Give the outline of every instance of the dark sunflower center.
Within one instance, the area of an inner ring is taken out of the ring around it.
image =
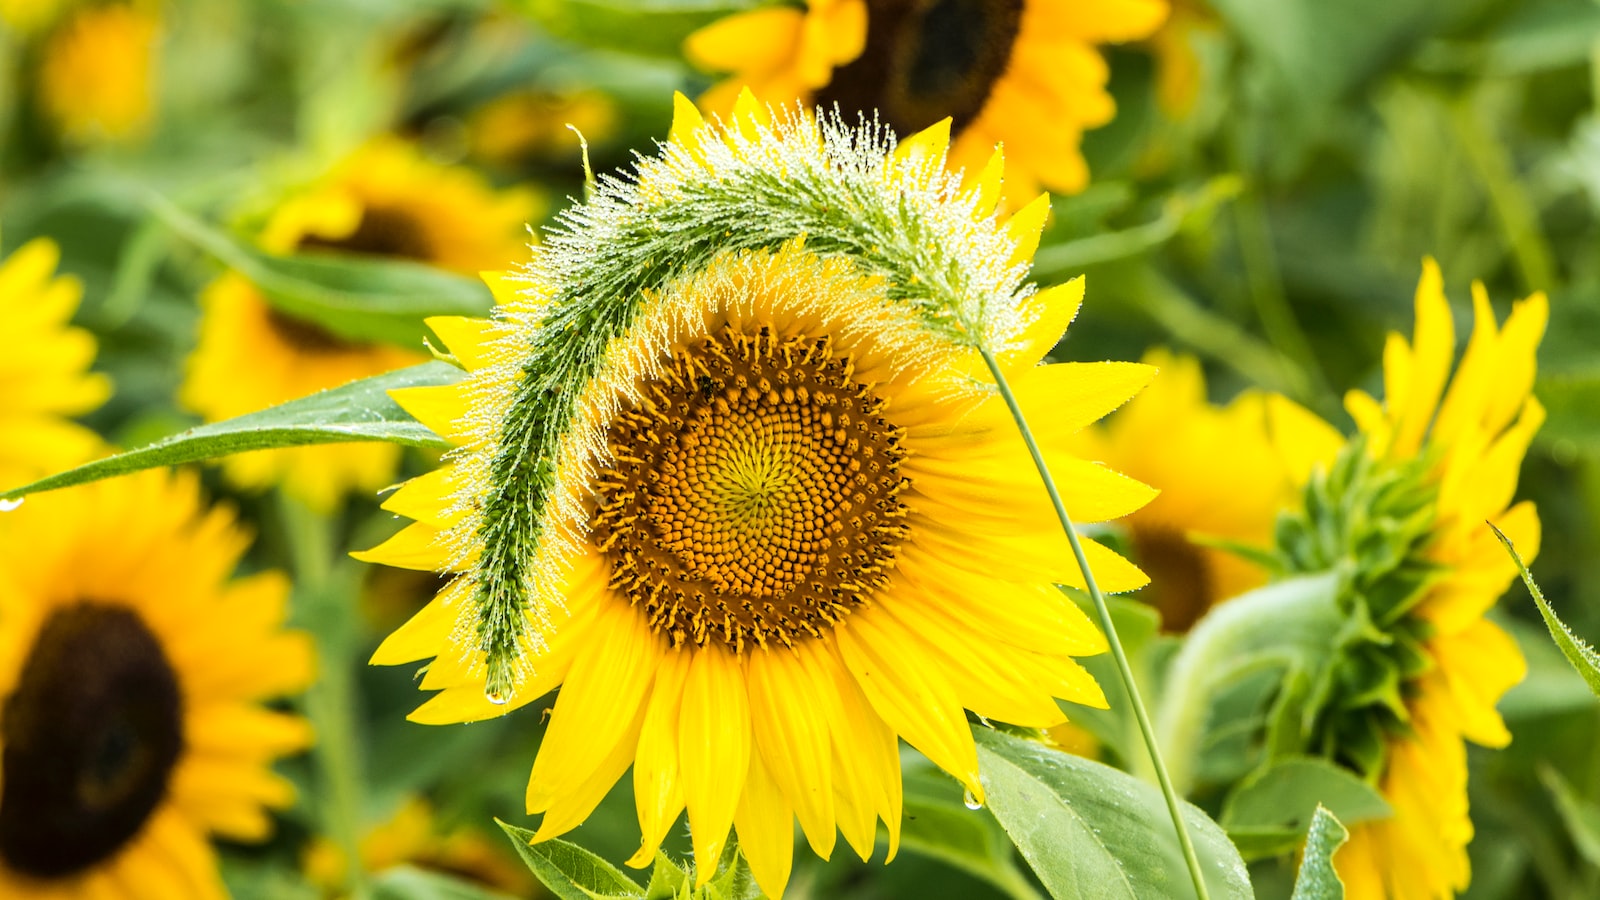
[[[299,250],[327,250],[364,255],[382,256],[423,262],[432,261],[435,253],[427,234],[421,223],[410,212],[378,206],[369,206],[364,209],[359,225],[351,234],[336,240],[310,235],[299,243]]]
[[[610,562],[611,585],[647,610],[652,626],[676,644],[719,641],[738,651],[749,641],[789,644],[803,635],[819,636],[882,585],[905,536],[901,433],[881,415],[886,402],[853,376],[851,360],[833,354],[827,337],[779,339],[765,326],[749,334],[727,329],[672,357],[637,407],[617,416],[608,435],[613,461],[602,471],[591,537]]]
[[[19,682],[0,714],[0,856],[9,868],[41,879],[75,875],[118,853],[139,831],[165,796],[170,776],[182,750],[182,698],[176,676],[160,644],[136,612],[117,606],[89,602],[55,611],[43,625],[24,664]]]
[[[297,318],[274,307],[267,308],[267,323],[275,335],[286,344],[298,351],[309,354],[326,355],[357,348],[362,345],[338,336],[314,323]]]
[[[1214,575],[1203,550],[1188,540],[1178,531],[1166,528],[1133,528],[1132,535],[1136,558],[1151,580],[1144,593],[1161,612],[1163,632],[1184,633],[1217,601]]]
[[[874,110],[903,137],[950,116],[957,132],[972,122],[983,108],[993,87],[1007,69],[1020,26],[1024,0],[868,0],[868,26],[866,47],[860,57],[834,72],[831,82],[819,91],[817,99],[825,108],[837,103],[846,115]]]

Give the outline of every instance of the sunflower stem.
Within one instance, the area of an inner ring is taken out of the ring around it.
[[[280,491],[277,498],[295,580],[295,594],[301,618],[315,637],[320,671],[316,682],[302,700],[317,737],[313,753],[323,791],[317,807],[323,827],[347,859],[345,888],[357,899],[367,895],[366,875],[360,858],[361,778],[354,723],[354,690],[349,672],[352,638],[348,624],[351,618],[346,592],[342,590],[329,549],[335,545],[331,520]]]
[[[1121,680],[1130,699],[1141,734],[1170,814],[1198,900],[1210,899],[1196,851],[1182,816],[1181,803],[1175,792],[1160,751],[1150,717],[1143,702],[1128,659],[1116,630],[1108,606],[1093,574],[1076,529],[1067,512],[1056,485],[1024,415],[997,361],[987,348],[979,349],[1032,457],[1077,561],[1102,629],[1105,634]]]

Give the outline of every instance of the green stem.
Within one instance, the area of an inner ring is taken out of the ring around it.
[[[1285,294],[1264,202],[1258,185],[1252,183],[1233,206],[1240,255],[1253,304],[1268,340],[1284,354],[1285,378],[1293,385],[1305,384],[1308,392],[1294,397],[1304,403],[1329,389],[1308,338],[1297,320]]]
[[[332,521],[279,491],[279,505],[295,578],[296,599],[301,603],[300,614],[316,638],[320,677],[304,697],[304,708],[317,736],[314,754],[324,794],[316,805],[324,829],[347,859],[345,887],[354,898],[366,896],[366,875],[360,857],[362,790],[354,722],[354,689],[350,675],[351,641],[347,624],[350,612],[335,575],[331,549],[334,545]]]
[[[1174,791],[1159,749],[1149,715],[1143,703],[1126,654],[1117,633],[1104,597],[1093,575],[1075,527],[1066,510],[1056,485],[1023,413],[996,359],[986,348],[981,353],[1032,457],[1077,561],[1102,629],[1106,636],[1121,679],[1132,704],[1145,745],[1162,791],[1198,898],[1209,900],[1209,894],[1195,849],[1182,816],[1181,803]]]

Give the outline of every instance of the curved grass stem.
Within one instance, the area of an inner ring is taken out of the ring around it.
[[[1094,577],[1075,527],[1068,514],[1051,474],[1023,413],[997,361],[986,348],[981,353],[1032,457],[1082,573],[1100,625],[1106,636],[1122,683],[1131,701],[1138,725],[1170,814],[1198,900],[1209,900],[1209,895],[1193,843],[1182,817],[1181,804],[1176,794],[1160,751],[1150,717],[1143,703],[1125,651],[1118,636],[1105,599]]]

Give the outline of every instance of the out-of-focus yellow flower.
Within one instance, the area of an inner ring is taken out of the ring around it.
[[[67,0],[0,0],[0,24],[14,32],[25,35],[38,32],[55,20],[66,4]]]
[[[610,98],[600,91],[586,90],[563,94],[539,90],[524,90],[502,95],[474,111],[467,121],[472,156],[492,165],[509,166],[533,158],[575,153],[580,149],[579,135],[591,145],[606,142],[616,130],[617,112]]]
[[[421,798],[406,798],[389,820],[367,832],[360,840],[359,851],[364,870],[376,873],[401,864],[444,873],[515,896],[528,896],[535,887],[532,876],[521,862],[507,857],[504,840],[492,840],[480,831],[471,828],[441,829],[429,804]],[[303,865],[307,878],[330,895],[337,895],[346,883],[349,865],[342,851],[328,839],[318,838],[306,848]]]
[[[154,116],[158,78],[156,49],[161,24],[156,9],[145,4],[113,3],[82,6],[74,10],[45,38],[42,61],[36,78],[40,109],[64,139],[71,143],[120,142],[141,138],[148,131]]]
[[[0,516],[0,719],[0,893],[16,900],[136,900],[149,897],[225,898],[208,836],[255,843],[268,837],[272,823],[266,809],[286,807],[294,798],[292,785],[271,771],[272,760],[308,746],[311,730],[300,717],[262,708],[259,702],[304,689],[314,677],[311,644],[304,634],[282,631],[289,582],[275,571],[229,580],[249,541],[228,511],[203,506],[196,477],[152,471],[30,498],[21,508]]]
[[[1104,88],[1110,73],[1097,45],[1148,38],[1166,17],[1167,0],[950,0],[922,5],[898,0],[812,0],[802,6],[767,5],[723,19],[692,34],[684,46],[690,61],[710,71],[732,73],[700,100],[709,110],[726,115],[743,84],[765,102],[838,104],[851,122],[858,111],[876,115],[903,137],[951,117],[953,139],[948,163],[976,177],[998,143],[1004,145],[1007,158],[1006,197],[1018,206],[1044,187],[1061,192],[1081,191],[1090,176],[1078,146],[1083,132],[1112,120],[1115,104]]]
[[[1193,109],[1199,96],[1204,70],[1196,44],[1198,38],[1218,28],[1211,13],[1200,0],[1170,0],[1172,7],[1169,17],[1159,30],[1149,38],[1149,45],[1156,58],[1156,97],[1162,108],[1171,116],[1181,118]]]
[[[1082,280],[1037,293],[1020,285],[1046,212],[1043,199],[1013,217],[977,216],[941,166],[945,136],[936,128],[891,153],[858,130],[825,132],[803,115],[768,121],[748,94],[733,122],[714,127],[681,97],[669,145],[627,184],[613,183],[571,219],[599,228],[665,227],[675,207],[695,215],[692,190],[711,193],[704,209],[751,208],[751,214],[671,239],[685,248],[660,291],[611,255],[638,243],[585,230],[549,241],[527,274],[496,278],[501,314],[491,320],[434,320],[468,374],[457,386],[394,391],[397,402],[461,448],[446,467],[406,483],[384,505],[417,521],[360,558],[407,568],[460,573],[433,602],[383,643],[372,662],[390,665],[431,658],[420,687],[438,691],[411,718],[438,724],[493,718],[561,688],[527,788],[528,811],[544,814],[534,840],[552,839],[581,823],[631,765],[643,840],[631,864],[647,865],[680,812],[688,811],[700,884],[710,880],[732,828],[763,892],[781,898],[790,874],[796,817],[817,854],[828,857],[840,836],[865,859],[883,820],[893,857],[901,818],[900,735],[982,798],[978,759],[964,711],[1041,729],[1067,720],[1056,698],[1103,708],[1102,690],[1074,658],[1105,651],[1105,637],[1052,583],[1084,585],[1004,401],[977,381],[987,369],[965,337],[978,328],[995,337],[1023,408],[1030,410],[1069,507],[1091,522],[1122,517],[1154,496],[1147,486],[1074,456],[1064,438],[1133,395],[1154,373],[1138,363],[1037,365],[1080,306]],[[499,694],[473,630],[483,559],[532,558],[548,630],[521,643],[526,675]],[[913,276],[865,269],[856,256],[899,241],[920,259],[960,252],[959,270],[991,294],[957,330],[895,291]],[[533,456],[515,423],[519,392],[559,384],[577,412],[557,451]],[[767,190],[769,208],[835,209],[816,192],[837,189],[860,207],[764,246],[773,218],[751,203],[750,184]],[[537,525],[507,533],[483,524],[508,506],[522,511],[538,476],[558,479]],[[1109,591],[1139,588],[1145,576],[1099,543],[1085,542],[1096,576]],[[558,378],[549,368],[597,347],[594,378]],[[504,446],[555,465],[494,474]],[[613,321],[623,304],[639,304],[624,330],[587,332],[569,323]],[[836,237],[867,222],[882,230],[857,248]],[[913,234],[895,216],[911,208],[926,231]],[[621,299],[597,287],[610,274],[628,291]]]
[[[51,240],[40,237],[21,247],[0,264],[0,333],[6,336],[7,348],[0,356],[0,487],[12,487],[92,458],[103,445],[93,432],[69,421],[68,417],[94,410],[110,395],[110,382],[102,375],[86,372],[96,352],[96,341],[87,331],[67,325],[79,305],[83,287],[75,278],[54,275],[60,251]]]
[[[1545,412],[1533,394],[1536,350],[1548,320],[1548,301],[1538,293],[1517,304],[1503,327],[1498,327],[1482,284],[1473,285],[1475,327],[1452,379],[1456,333],[1438,267],[1428,259],[1416,294],[1414,338],[1390,334],[1384,355],[1384,401],[1355,390],[1345,398],[1378,477],[1393,477],[1387,497],[1416,496],[1421,528],[1405,559],[1380,581],[1361,587],[1371,620],[1383,633],[1401,682],[1391,690],[1373,692],[1343,719],[1326,749],[1376,780],[1394,811],[1391,818],[1358,826],[1333,860],[1352,900],[1434,900],[1467,888],[1471,876],[1466,848],[1473,834],[1467,795],[1466,740],[1489,747],[1503,747],[1511,738],[1495,706],[1502,695],[1525,675],[1525,663],[1513,639],[1484,616],[1518,573],[1485,523],[1492,520],[1530,561],[1540,549],[1540,521],[1531,501],[1512,504],[1522,460]]]
[[[406,259],[470,274],[525,254],[526,227],[537,211],[536,197],[524,190],[495,191],[472,170],[432,164],[407,143],[383,138],[355,153],[316,185],[283,203],[268,220],[259,241],[269,252],[336,252]],[[274,308],[244,277],[228,272],[203,291],[200,336],[179,398],[210,421],[229,418],[424,360],[420,353],[395,347],[347,340]],[[237,455],[224,460],[224,469],[238,484],[256,488],[280,481],[292,493],[319,510],[332,509],[349,490],[376,491],[392,482],[400,454],[399,447],[378,443],[293,448]]]
[[[1079,433],[1081,453],[1160,489],[1160,496],[1122,521],[1131,535],[1134,558],[1152,581],[1140,594],[1160,610],[1164,631],[1183,632],[1215,604],[1265,583],[1268,574],[1259,566],[1229,551],[1204,544],[1206,538],[1270,550],[1277,513],[1293,497],[1297,487],[1270,435],[1264,396],[1244,393],[1223,408],[1208,403],[1204,375],[1197,360],[1156,349],[1143,360],[1161,371],[1150,387],[1102,424]]]

